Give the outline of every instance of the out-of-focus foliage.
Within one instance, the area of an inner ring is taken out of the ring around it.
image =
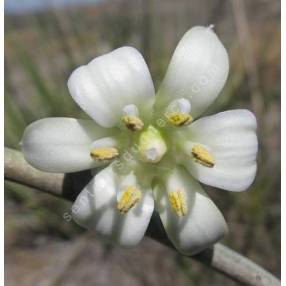
[[[229,79],[220,97],[207,113],[211,113],[234,108],[249,108],[256,114],[258,121],[260,148],[257,179],[248,192],[234,193],[207,188],[211,196],[223,212],[229,224],[230,232],[224,242],[279,275],[280,267],[280,6],[279,0],[271,1],[261,0],[247,1],[238,10],[233,1],[221,0],[210,1],[180,0],[145,0],[105,1],[93,6],[80,6],[20,15],[5,15],[5,145],[18,149],[23,131],[28,124],[43,117],[58,116],[81,117],[85,116],[72,101],[67,91],[66,82],[72,70],[97,56],[123,45],[131,45],[140,50],[146,60],[157,88],[163,76],[176,45],[186,30],[195,25],[208,25],[214,22],[216,31],[228,50],[231,64]],[[56,257],[61,257],[62,264],[76,260],[76,266],[69,266],[63,269],[78,285],[84,281],[89,285],[113,285],[114,281],[119,285],[155,285],[188,284],[191,280],[193,285],[219,285],[226,282],[220,276],[204,269],[200,266],[180,257],[175,257],[167,250],[148,240],[131,253],[107,247],[98,241],[87,243],[84,249],[77,236],[82,231],[72,223],[64,220],[63,216],[70,204],[10,183],[6,186],[6,275],[7,285],[30,285],[36,281],[57,281],[58,285],[73,285],[68,278],[56,280],[59,269],[51,268],[48,273],[40,268],[42,275],[36,275],[33,266],[38,260],[53,264]],[[93,272],[89,265],[103,260],[105,264],[100,266],[103,281],[96,283]],[[128,259],[139,266],[128,269]],[[161,283],[166,271],[168,279]],[[161,257],[158,261],[151,254]],[[31,261],[25,265],[20,261]],[[78,253],[86,254],[83,259]],[[120,264],[114,269],[114,263]],[[70,257],[74,250],[75,256]]]

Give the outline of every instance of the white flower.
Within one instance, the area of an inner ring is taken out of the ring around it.
[[[255,117],[248,110],[231,110],[197,120],[216,98],[224,85],[229,71],[229,64],[227,52],[211,28],[195,27],[185,34],[175,51],[162,84],[156,96],[151,77],[144,59],[136,49],[129,47],[123,47],[93,60],[87,65],[80,67],[73,72],[68,81],[68,88],[74,100],[94,121],[79,120],[71,118],[49,118],[40,120],[28,126],[24,134],[22,145],[25,157],[32,165],[41,170],[53,172],[71,172],[102,167],[80,194],[73,205],[72,210],[74,220],[82,226],[95,231],[106,239],[127,247],[136,245],[144,235],[154,209],[154,203],[169,237],[179,251],[188,254],[194,254],[218,241],[227,231],[227,226],[221,213],[210,199],[196,180],[212,186],[231,191],[242,191],[247,189],[253,181],[256,171],[257,138]]]

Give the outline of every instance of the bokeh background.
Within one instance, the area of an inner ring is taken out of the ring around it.
[[[66,81],[72,70],[97,56],[123,45],[131,45],[140,50],[146,60],[157,88],[161,81],[175,47],[184,33],[192,26],[215,24],[215,30],[228,50],[231,64],[230,74],[227,83],[220,96],[207,113],[212,113],[233,108],[250,108],[258,118],[260,147],[257,178],[248,192],[234,193],[205,187],[225,216],[230,228],[229,235],[225,238],[224,243],[280,276],[280,1],[256,0],[251,1],[235,0],[133,0],[69,1],[5,0],[5,145],[17,149],[24,129],[31,121],[50,116],[68,116],[81,117],[85,116],[71,99],[67,90]],[[62,217],[69,210],[70,204],[60,199],[8,182],[5,185],[5,282],[7,286],[56,285],[96,285],[100,286],[119,285],[178,285],[237,285],[220,275],[194,261],[185,258],[147,238],[134,250],[122,250],[105,244]]]

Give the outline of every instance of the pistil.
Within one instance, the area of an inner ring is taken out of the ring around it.
[[[140,160],[147,163],[157,163],[162,159],[165,154],[167,150],[167,146],[164,139],[161,134],[156,128],[151,125],[147,127],[147,129],[140,134],[138,147],[139,155]]]

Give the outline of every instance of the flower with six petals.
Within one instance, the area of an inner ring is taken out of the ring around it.
[[[22,147],[26,160],[39,169],[51,172],[72,172],[91,169],[94,176],[77,198],[72,207],[73,218],[80,225],[90,230],[94,230],[102,237],[123,246],[129,247],[137,244],[144,235],[155,207],[159,214],[168,236],[178,250],[186,254],[194,254],[218,241],[227,231],[227,225],[221,213],[204,191],[199,182],[230,191],[242,191],[247,189],[253,181],[256,173],[256,156],[258,147],[256,133],[256,120],[252,113],[246,110],[230,110],[199,119],[202,114],[217,97],[224,85],[229,71],[229,64],[227,52],[211,27],[194,27],[185,34],[177,46],[164,79],[156,95],[151,77],[144,59],[136,49],[129,47],[123,47],[96,58],[86,65],[78,68],[73,72],[68,81],[68,88],[74,100],[93,120],[79,120],[71,118],[50,118],[39,120],[26,128],[22,142]]]

